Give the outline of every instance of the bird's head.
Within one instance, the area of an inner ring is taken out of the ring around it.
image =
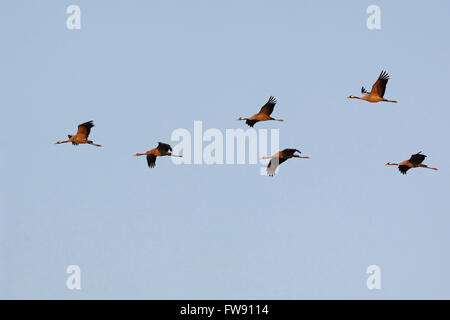
[[[385,165],[387,166],[392,165],[396,165],[396,164],[391,162],[387,162]]]
[[[351,96],[346,97],[352,99],[357,98],[359,98],[353,95],[349,95]]]
[[[241,117],[240,117],[236,120],[247,120],[245,118]]]
[[[55,142],[55,144],[59,144],[64,143],[62,141],[59,141]]]

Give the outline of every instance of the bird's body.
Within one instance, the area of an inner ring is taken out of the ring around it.
[[[361,93],[364,95],[361,97],[354,96],[352,95],[347,98],[351,98],[363,100],[373,103],[382,102],[382,101],[387,102],[397,103],[397,101],[393,100],[389,100],[384,98],[384,95],[386,88],[387,83],[389,79],[389,75],[386,71],[382,71],[379,76],[379,77],[375,83],[373,84],[371,92],[368,92],[363,86],[361,89]]]
[[[55,142],[57,143],[55,144],[69,143],[70,141],[73,145],[86,144],[95,145],[93,146],[101,147],[101,145],[93,143],[93,141],[89,140],[88,139],[91,129],[94,125],[93,121],[92,120],[79,125],[78,124],[78,129],[76,134],[74,135],[68,135],[69,140]]]
[[[249,118],[240,117],[238,120],[246,120],[246,124],[250,126],[251,127],[253,127],[255,123],[262,121],[274,120],[275,121],[282,121],[284,120],[272,118],[271,116],[270,116],[273,111],[275,105],[277,101],[276,100],[272,95],[267,102],[260,110],[258,113]]]
[[[419,153],[412,155],[410,159],[399,163],[395,163],[389,162],[385,164],[388,165],[393,165],[398,166],[399,171],[403,174],[406,174],[409,169],[420,167],[435,170],[439,170],[436,168],[429,167],[426,165],[422,164],[422,163],[425,159],[427,156],[420,153],[419,151]]]
[[[133,156],[146,156],[148,165],[151,168],[155,167],[156,159],[157,157],[166,156],[182,157],[178,155],[174,155],[170,152],[172,151],[172,147],[168,144],[160,142],[158,142],[158,146],[155,148],[148,151],[144,153],[137,153]]]
[[[270,161],[267,167],[267,172],[269,176],[274,176],[275,173],[279,165],[291,158],[297,158],[310,159],[307,156],[303,157],[299,155],[295,154],[295,152],[302,153],[299,151],[300,150],[287,148],[277,153],[270,157],[264,157],[261,159],[270,159]]]

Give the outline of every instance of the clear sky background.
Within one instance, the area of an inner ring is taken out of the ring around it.
[[[450,1],[199,1],[9,1],[0,3],[0,99],[2,123],[0,127],[0,298],[16,298],[253,299],[351,298],[370,299],[417,298],[450,298],[449,209],[450,170],[448,85],[450,44],[448,40]],[[271,94],[279,100],[273,115],[286,122],[258,123],[255,128],[280,128],[280,146],[298,148],[311,160],[288,160],[274,178],[259,175],[259,165],[175,165],[168,158],[158,159],[156,169],[149,169],[144,158],[135,159],[132,154],[152,149],[158,141],[169,142],[174,128],[192,129],[194,120],[203,120],[203,128],[247,128],[237,117],[255,114]],[[351,94],[358,95],[363,84],[368,90],[384,68],[391,76],[385,96],[400,103],[369,103],[345,98]],[[92,119],[96,122],[91,137],[104,148],[52,144],[75,132],[78,124]],[[396,168],[383,166],[387,161],[403,161],[420,150],[429,156],[424,162],[441,170],[414,169],[403,177]],[[81,291],[66,289],[66,266],[74,264],[81,267]],[[382,290],[366,289],[366,267],[375,264],[381,268]],[[73,3],[81,7],[81,30],[66,29],[66,8]],[[381,7],[381,30],[366,29],[366,8],[373,3]]]

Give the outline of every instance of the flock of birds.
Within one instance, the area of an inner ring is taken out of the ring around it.
[[[370,93],[363,86],[360,92],[364,95],[361,97],[351,95],[346,98],[365,100],[372,103],[385,102],[397,103],[397,101],[385,99],[384,96],[389,76],[387,72],[382,71],[377,80],[373,85]],[[269,157],[264,157],[261,159],[270,159],[267,168],[268,175],[273,176],[280,164],[291,158],[298,158],[309,159],[309,157],[300,156],[301,152],[297,149],[287,148]],[[273,120],[274,121],[283,121],[285,120],[272,118],[271,116],[277,101],[272,95],[267,102],[260,110],[260,111],[249,118],[241,117],[236,120],[245,120],[248,126],[253,127],[257,122]],[[89,121],[79,125],[76,135],[68,135],[68,140],[59,141],[55,144],[70,143],[74,145],[84,144],[88,144],[99,147],[101,146],[88,139],[91,129],[94,125],[93,121]],[[159,142],[157,147],[144,153],[137,153],[133,156],[146,156],[148,165],[151,169],[155,167],[157,157],[165,156],[182,157],[181,155],[176,155],[172,154],[172,147],[168,144]],[[435,170],[439,169],[430,167],[422,163],[427,156],[419,152],[411,156],[410,159],[399,163],[388,162],[386,165],[397,166],[399,170],[402,174],[406,174],[409,169],[416,168],[425,168]]]

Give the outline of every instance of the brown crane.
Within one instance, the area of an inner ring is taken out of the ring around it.
[[[429,167],[426,165],[422,164],[422,163],[425,159],[428,156],[421,154],[421,152],[416,153],[418,154],[413,154],[410,159],[397,164],[397,163],[388,162],[386,165],[393,165],[398,166],[399,171],[403,174],[406,174],[409,169],[418,167],[430,169],[435,170],[439,170],[436,168]]]
[[[302,156],[295,154],[295,152],[302,153],[299,151],[300,150],[287,148],[277,153],[270,157],[263,157],[260,159],[271,159],[267,167],[267,172],[269,176],[274,176],[275,173],[278,166],[287,160],[291,158],[298,158],[307,159],[311,158],[307,156]]]
[[[387,83],[389,79],[389,75],[386,71],[382,71],[379,76],[376,82],[373,84],[371,92],[367,92],[367,91],[363,86],[360,92],[364,95],[361,97],[359,97],[351,95],[346,98],[349,98],[358,99],[367,101],[372,103],[376,103],[381,101],[388,102],[397,103],[397,101],[393,100],[389,100],[384,98],[384,95],[386,88]]]
[[[277,102],[275,98],[271,95],[270,97],[266,104],[260,109],[259,113],[256,114],[249,118],[247,118],[241,117],[236,120],[246,120],[246,124],[253,128],[254,124],[260,121],[266,121],[270,120],[279,121],[283,121],[285,120],[277,119],[273,118],[270,116],[273,111],[274,107]]]
[[[54,144],[59,144],[71,142],[74,145],[85,144],[89,144],[94,146],[101,147],[101,145],[93,143],[93,141],[87,139],[94,124],[92,120],[79,125],[78,124],[78,129],[76,134],[74,135],[68,135],[69,140],[63,141],[59,141]]]
[[[142,156],[146,155],[148,166],[151,168],[155,167],[156,159],[159,156],[164,156],[183,157],[180,155],[174,155],[171,153],[172,149],[172,147],[168,144],[160,142],[158,142],[158,146],[155,148],[146,152],[147,153],[137,153],[133,155],[136,156]]]

